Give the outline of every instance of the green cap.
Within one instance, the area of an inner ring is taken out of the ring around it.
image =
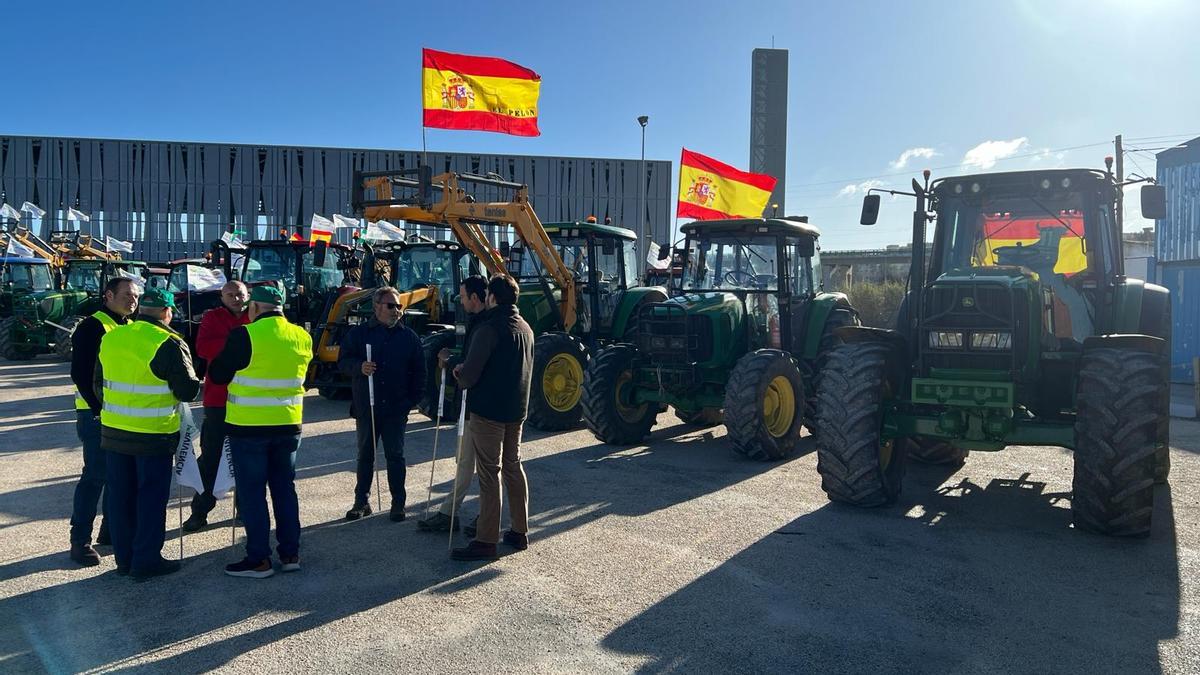
[[[253,287],[250,294],[250,301],[273,305],[280,306],[284,303],[284,299],[283,292],[272,283]]]
[[[141,306],[155,308],[167,308],[176,309],[174,294],[162,288],[147,288],[139,300]]]

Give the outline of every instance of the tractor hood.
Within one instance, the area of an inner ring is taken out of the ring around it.
[[[734,293],[718,292],[701,292],[699,293],[688,293],[673,297],[665,302],[669,304],[675,304],[685,309],[689,315],[717,315],[728,314],[734,322],[740,319],[743,312],[743,305],[740,299]]]
[[[987,266],[967,269],[955,269],[944,273],[931,283],[935,285],[947,283],[986,283],[999,284],[1011,287],[1036,278],[1029,270],[1015,266]]]

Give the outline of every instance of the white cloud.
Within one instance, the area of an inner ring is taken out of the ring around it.
[[[998,161],[1012,156],[1028,146],[1027,136],[1005,141],[985,141],[967,151],[963,159],[963,165],[969,167],[977,167],[981,169],[988,169],[994,166]]]
[[[1065,152],[1052,152],[1049,148],[1044,148],[1031,158],[1031,163],[1039,164],[1045,162],[1054,166],[1062,166],[1065,156]]]
[[[917,147],[904,150],[896,160],[889,163],[892,169],[901,169],[905,168],[910,160],[920,158],[931,158],[939,154],[933,148],[925,147]]]
[[[882,186],[883,182],[879,180],[872,179],[856,184],[849,184],[843,187],[838,193],[838,197],[853,196],[860,194],[865,194],[869,189]]]

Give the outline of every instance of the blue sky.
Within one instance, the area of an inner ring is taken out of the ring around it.
[[[748,163],[750,54],[753,48],[774,46],[790,50],[787,213],[806,213],[823,229],[826,250],[867,247],[906,241],[911,204],[885,204],[878,227],[857,226],[860,193],[869,180],[901,188],[924,167],[940,167],[934,175],[1053,166],[1100,166],[1115,133],[1137,140],[1130,147],[1154,149],[1200,133],[1200,90],[1198,86],[1200,3],[1183,0],[1105,0],[909,2],[625,2],[584,3],[224,2],[214,2],[26,3],[5,8],[6,89],[18,101],[0,108],[0,133],[393,148],[420,148],[419,63],[421,47],[507,58],[537,70],[543,77],[539,138],[429,130],[429,148],[439,150],[582,156],[637,157],[641,146],[637,115],[648,114],[647,157],[676,163],[682,145],[746,169]],[[1154,173],[1152,152],[1127,154],[1127,170]],[[1140,227],[1135,212],[1126,229]]]

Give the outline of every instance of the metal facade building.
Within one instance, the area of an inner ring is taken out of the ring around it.
[[[767,207],[770,214],[771,204],[778,204],[778,214],[786,213],[785,201],[787,131],[788,51],[783,49],[760,49],[752,51],[750,146],[749,171],[774,176],[778,181]]]
[[[92,220],[79,228],[85,233],[104,234],[135,243],[135,256],[154,261],[200,253],[231,224],[250,237],[270,237],[279,226],[308,226],[313,215],[350,214],[353,171],[415,168],[422,154],[414,151],[51,137],[0,136],[0,198],[16,207],[28,200],[48,212],[44,218],[31,224],[43,236],[56,229],[75,229],[76,223],[65,220],[68,207],[90,214]],[[430,152],[427,157],[435,172],[450,171],[480,174],[495,173],[507,180],[528,185],[533,206],[544,222],[611,217],[614,224],[637,223],[639,159],[620,159],[520,156]],[[645,161],[646,220],[655,241],[670,241],[671,161]],[[479,201],[499,198],[499,189],[472,191]]]
[[[1200,137],[1178,147],[1157,154],[1157,179],[1166,189],[1167,204],[1166,219],[1156,221],[1156,250],[1158,281],[1171,291],[1173,328],[1172,341],[1172,381],[1189,383],[1193,381],[1193,359],[1200,356]]]

